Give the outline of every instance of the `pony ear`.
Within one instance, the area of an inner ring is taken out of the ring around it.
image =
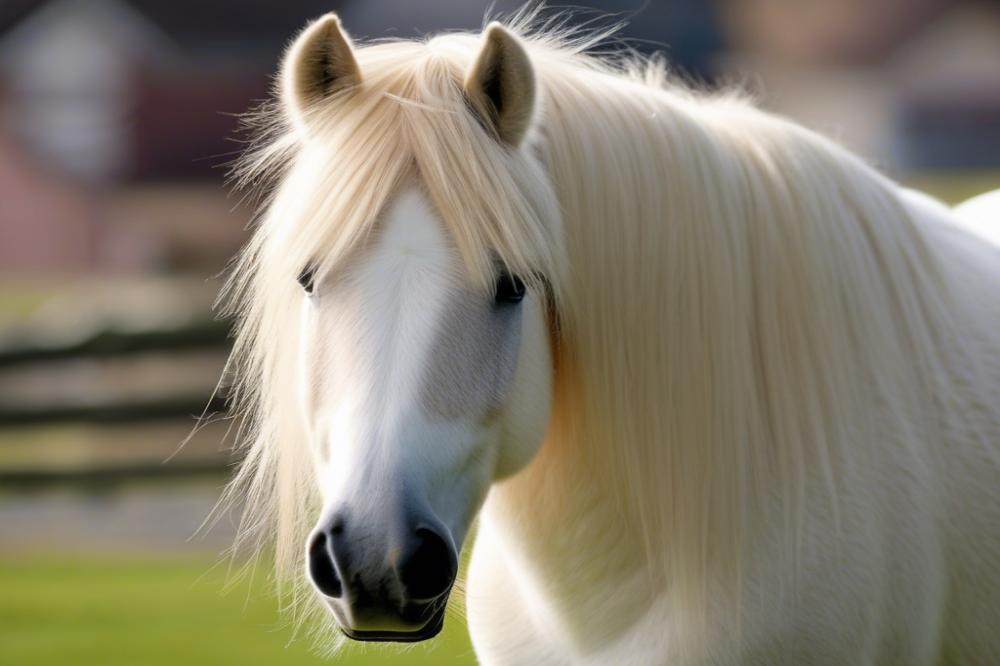
[[[288,50],[281,67],[281,87],[282,101],[291,117],[301,118],[313,104],[333,94],[361,83],[361,73],[354,55],[352,45],[336,14],[328,13],[306,27]]]
[[[465,80],[465,92],[473,108],[477,112],[487,128],[494,131],[499,140],[512,146],[519,145],[530,127],[535,103],[535,79],[533,67],[529,57],[519,40],[498,22],[491,22],[484,31],[484,42]]]

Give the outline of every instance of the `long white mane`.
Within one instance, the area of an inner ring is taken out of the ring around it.
[[[282,581],[298,581],[302,546],[317,511],[311,460],[303,441],[291,376],[295,363],[298,292],[294,274],[310,260],[332,268],[371,234],[387,201],[409,177],[421,182],[466,261],[473,280],[487,281],[495,255],[524,275],[543,277],[558,316],[555,406],[549,434],[529,475],[545,475],[544,496],[522,497],[539,521],[556,525],[568,488],[591,483],[616,499],[622,526],[644,536],[643,563],[653,584],[670,589],[697,617],[714,587],[740,578],[740,563],[773,521],[800,535],[806,510],[839,513],[852,493],[871,493],[878,459],[888,450],[914,463],[908,473],[918,474],[924,461],[949,454],[944,443],[956,429],[979,434],[983,461],[991,456],[982,424],[958,414],[986,397],[984,368],[970,358],[998,358],[986,339],[986,316],[963,292],[927,223],[912,217],[894,185],[837,145],[763,111],[734,93],[700,94],[669,80],[660,64],[622,55],[599,58],[585,54],[595,41],[532,28],[523,20],[510,27],[521,36],[536,69],[540,100],[532,147],[543,166],[490,140],[467,109],[460,83],[479,47],[479,35],[454,33],[419,41],[381,41],[357,48],[356,57],[366,79],[362,89],[317,109],[311,140],[336,148],[334,162],[318,157],[300,128],[270,112],[268,129],[243,162],[238,176],[247,182],[273,181],[253,239],[235,267],[229,293],[240,325],[230,368],[236,377],[234,399],[243,419],[243,459],[229,495],[247,504],[239,545],[274,544]],[[561,231],[545,223],[560,217]],[[817,483],[825,493],[806,493]]]

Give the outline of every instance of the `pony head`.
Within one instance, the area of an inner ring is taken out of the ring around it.
[[[552,190],[527,141],[536,102],[532,65],[518,39],[499,24],[490,24],[479,44],[468,43],[465,70],[459,71],[456,57],[439,57],[434,43],[381,45],[356,50],[332,13],[309,25],[289,49],[280,76],[281,105],[288,130],[288,167],[243,262],[246,297],[241,336],[257,386],[243,388],[255,401],[257,439],[249,454],[259,476],[270,464],[269,500],[279,502],[279,541],[298,541],[309,580],[346,635],[357,640],[418,641],[440,632],[462,544],[491,484],[526,466],[545,435],[551,402],[550,308],[558,263],[552,253],[558,220]]]

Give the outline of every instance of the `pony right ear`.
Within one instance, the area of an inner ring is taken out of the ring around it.
[[[520,144],[531,124],[535,102],[536,88],[534,72],[529,56],[518,39],[499,23],[493,22],[486,27],[481,48],[465,80],[465,90],[468,100],[486,127],[491,130],[501,142],[515,147]]]
[[[295,120],[301,121],[312,106],[329,96],[361,83],[361,73],[354,55],[352,45],[336,14],[328,13],[306,27],[287,51],[281,69],[281,97],[287,113]]]

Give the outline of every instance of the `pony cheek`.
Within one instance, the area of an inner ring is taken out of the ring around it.
[[[494,481],[500,481],[512,476],[528,465],[540,447],[540,437],[536,439],[529,437],[516,435],[517,428],[508,429],[500,443],[500,450],[497,459],[494,474]]]
[[[527,335],[524,340],[508,403],[502,414],[498,454],[494,475],[495,481],[510,477],[528,465],[539,450],[549,423],[552,400],[552,368],[547,338],[543,332],[533,335]]]

